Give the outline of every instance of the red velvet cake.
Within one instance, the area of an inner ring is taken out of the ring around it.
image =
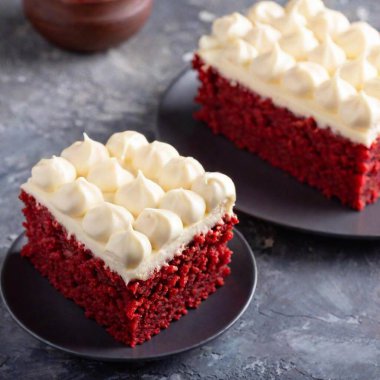
[[[253,6],[245,15],[234,13],[215,20],[211,35],[202,36],[192,65],[198,72],[201,83],[196,99],[201,106],[195,117],[204,122],[217,134],[223,134],[240,148],[249,150],[275,166],[285,170],[299,180],[321,190],[326,197],[336,197],[344,204],[358,210],[377,200],[380,194],[380,35],[375,29],[363,22],[350,23],[343,14],[325,7],[321,0],[292,0],[284,7],[272,1],[262,1]]]
[[[22,256],[28,258],[38,271],[59,291],[84,309],[86,316],[94,319],[117,340],[133,347],[149,339],[186,313],[188,308],[195,308],[221,285],[230,272],[229,265],[232,253],[226,245],[232,237],[232,227],[238,221],[233,212],[235,189],[231,179],[220,173],[205,172],[200,163],[191,157],[183,157],[170,145],[156,141],[149,144],[143,135],[132,130],[112,135],[106,145],[93,141],[85,135],[84,141],[78,141],[63,151],[61,156],[42,160],[33,167],[31,177],[21,188],[20,198],[24,203],[25,226],[28,243],[23,247]]]

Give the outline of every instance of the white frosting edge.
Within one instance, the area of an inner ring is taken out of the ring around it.
[[[132,280],[146,280],[152,275],[155,270],[159,270],[166,265],[176,256],[181,254],[187,244],[191,242],[196,235],[208,233],[207,232],[212,228],[227,214],[232,215],[232,206],[231,202],[226,201],[214,209],[200,221],[185,228],[178,238],[163,246],[158,251],[154,251],[150,254],[148,259],[143,261],[136,269],[126,269],[120,262],[113,259],[105,250],[105,244],[99,242],[92,238],[84,232],[82,225],[83,218],[74,218],[59,211],[52,203],[52,193],[47,193],[41,190],[29,180],[21,186],[21,189],[35,198],[37,202],[46,207],[56,220],[66,231],[69,236],[75,236],[76,240],[92,252],[94,256],[103,260],[106,267],[120,275],[127,285]]]
[[[292,94],[276,82],[266,82],[247,68],[235,64],[225,59],[221,60],[217,54],[213,55],[208,51],[197,50],[197,54],[200,56],[204,63],[214,68],[225,78],[233,83],[236,82],[259,95],[262,97],[271,99],[276,106],[286,108],[299,117],[314,117],[318,127],[325,129],[329,128],[336,134],[340,135],[356,143],[362,144],[369,148],[377,138],[379,133],[378,127],[367,130],[350,128],[343,122],[338,113],[332,113],[325,110],[312,98],[301,98]]]

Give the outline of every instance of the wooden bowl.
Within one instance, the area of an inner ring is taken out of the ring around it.
[[[65,49],[83,52],[93,52],[107,49],[124,41],[138,31],[145,23],[151,12],[153,0],[23,0],[24,12],[36,30],[49,41]]]

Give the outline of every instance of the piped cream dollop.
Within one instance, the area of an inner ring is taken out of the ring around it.
[[[297,60],[306,60],[308,53],[314,49],[318,46],[318,41],[310,30],[304,27],[297,27],[293,32],[281,38],[279,42],[282,49],[293,57]]]
[[[364,83],[364,85],[363,89],[366,94],[373,97],[380,99],[380,77],[376,77]]]
[[[117,191],[114,199],[115,203],[126,208],[135,216],[139,215],[145,208],[153,208],[157,207],[159,201],[164,194],[163,189],[156,183],[145,177],[143,173],[139,171],[136,178],[130,182],[120,187]]]
[[[329,78],[328,73],[324,67],[316,63],[312,62],[301,62],[296,64],[293,68],[286,72],[283,79],[284,86],[291,92],[299,96],[305,96],[312,95],[316,87],[317,87]]]
[[[222,53],[222,57],[234,63],[241,64],[247,64],[251,62],[258,54],[256,48],[246,41],[242,39],[236,39],[229,44],[224,47]]]
[[[140,133],[133,131],[127,130],[129,131],[120,132],[113,134],[109,139],[106,144],[106,146],[111,155],[119,159],[123,162],[130,162],[133,158],[136,151],[141,147],[149,144],[145,136]]]
[[[199,49],[204,50],[211,50],[216,49],[222,47],[222,45],[220,41],[214,36],[204,35],[199,40]]]
[[[134,177],[131,173],[123,168],[120,164],[117,158],[113,157],[99,162],[93,165],[89,170],[87,177],[88,181],[94,184],[98,187],[104,192],[114,192],[120,187],[124,184],[132,181]]]
[[[271,25],[277,29],[281,32],[283,36],[285,36],[299,32],[300,29],[305,27],[307,23],[305,17],[297,12],[286,12],[283,16],[276,18],[272,21]]]
[[[304,16],[307,19],[311,18],[316,15],[320,12],[324,10],[325,8],[324,4],[322,0],[292,0],[287,3],[285,10],[288,12],[297,12]]]
[[[179,216],[173,212],[168,210],[150,208],[146,208],[141,213],[136,220],[134,226],[135,229],[147,236],[154,250],[158,250],[164,245],[179,237],[183,230],[183,225]]]
[[[164,195],[159,202],[159,208],[172,211],[178,215],[181,219],[184,225],[190,225],[199,221],[204,217],[206,209],[206,205],[204,199],[198,194],[190,190],[180,189],[171,190]]]
[[[338,35],[348,30],[350,23],[346,16],[339,12],[331,9],[327,9],[320,12],[313,17],[309,22],[308,26],[314,33],[317,38],[322,41],[327,37],[334,39]]]
[[[362,91],[355,95],[350,97],[341,104],[340,110],[340,114],[343,120],[349,125],[354,128],[361,129],[366,129],[379,128],[380,118],[380,101],[377,99],[369,96]]]
[[[138,268],[141,263],[151,254],[152,248],[149,239],[144,234],[134,230],[131,226],[128,226],[126,231],[115,232],[110,238],[106,246],[106,253],[110,255],[124,267],[129,270]]]
[[[165,191],[173,189],[178,188],[190,189],[193,182],[197,177],[205,173],[203,166],[195,159],[191,157],[184,157],[180,156],[171,159],[163,168],[160,174],[159,183]]]
[[[292,56],[283,51],[277,43],[275,43],[273,49],[267,53],[260,55],[256,58],[253,61],[250,68],[252,72],[267,81],[280,79],[285,72],[295,65],[296,62]]]
[[[378,46],[374,46],[370,51],[367,58],[368,58],[368,61],[378,70],[380,70],[380,45],[376,45]]]
[[[270,23],[275,19],[284,16],[285,12],[283,7],[277,3],[273,1],[260,1],[250,8],[247,13],[247,17],[253,22]]]
[[[348,82],[358,90],[361,90],[364,83],[365,82],[377,76],[377,72],[376,68],[371,65],[366,58],[361,57],[361,58],[345,63],[339,70],[339,74],[341,78]]]
[[[269,25],[262,25],[264,24],[253,27],[244,37],[244,41],[245,40],[259,53],[264,53],[268,51],[273,47],[274,43],[278,41],[281,37],[281,33],[274,28]]]
[[[364,53],[369,51],[373,46],[380,44],[380,36],[377,30],[372,27],[368,24],[364,22],[357,22],[352,24],[345,32],[339,34],[336,38],[336,43],[342,47],[346,53],[347,57],[351,59],[355,59]]]
[[[83,219],[82,224],[84,231],[90,236],[96,240],[103,242],[107,242],[111,235],[116,232],[126,230],[129,225],[133,222],[133,215],[123,207],[112,204],[113,203],[104,202],[88,210]]]
[[[31,178],[32,182],[45,191],[52,192],[56,190],[61,186],[67,183],[74,181],[76,177],[76,171],[74,166],[67,160],[61,157],[54,156],[49,159],[41,159],[32,169],[32,173]]]
[[[84,215],[86,211],[103,201],[103,195],[99,188],[82,177],[81,177],[70,183],[65,184],[54,193],[52,197],[52,201],[56,208],[63,213],[72,217],[80,217]]]
[[[212,28],[213,35],[217,37],[219,40],[224,41],[243,37],[252,27],[252,23],[246,17],[236,12],[229,15],[220,18],[214,21]]]
[[[86,176],[91,166],[100,161],[107,159],[109,155],[107,148],[102,144],[91,139],[84,132],[84,137],[83,141],[78,141],[74,143],[70,146],[62,151],[61,156],[63,157],[72,163],[76,169],[78,176]]]
[[[308,53],[308,57],[309,61],[317,63],[321,65],[329,71],[329,73],[333,73],[340,66],[346,61],[346,56],[344,50],[334,43],[331,37],[327,36],[321,44]]]
[[[191,190],[199,194],[205,200],[206,204],[206,211],[210,211],[219,205],[223,202],[227,202],[231,204],[231,210],[236,198],[236,192],[234,184],[232,180],[227,176],[221,173],[215,172],[206,172],[205,174],[197,178],[192,185]]]
[[[157,141],[155,141],[148,145],[142,147],[138,149],[132,162],[132,164],[135,170],[141,170],[145,176],[151,179],[157,179],[159,176],[163,167],[173,158],[179,156],[179,154],[175,148],[169,144]]]
[[[350,84],[344,80],[339,77],[339,75],[335,75],[330,79],[322,83],[316,90],[315,95],[316,101],[326,109],[335,112],[339,108],[340,104],[350,97],[356,94],[355,88]]]

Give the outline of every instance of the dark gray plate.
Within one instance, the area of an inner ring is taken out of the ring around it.
[[[257,272],[254,256],[242,234],[235,230],[235,235],[229,246],[234,252],[231,265],[232,273],[226,280],[225,285],[212,295],[195,310],[190,310],[188,314],[178,321],[172,323],[169,328],[163,331],[149,341],[132,349],[117,342],[100,326],[95,322],[86,318],[82,309],[71,301],[66,299],[57,291],[34,268],[27,259],[22,259],[19,253],[26,240],[24,235],[19,236],[10,249],[4,262],[1,274],[1,290],[4,301],[14,319],[27,331],[40,340],[56,348],[75,355],[92,359],[112,361],[134,361],[159,359],[195,348],[208,342],[223,333],[236,322],[248,306],[251,300],[256,286]]]
[[[215,136],[207,126],[193,119],[192,114],[198,107],[193,101],[198,85],[195,72],[186,70],[173,82],[164,95],[161,102],[158,117],[159,138],[172,144],[184,155],[192,156],[198,159],[208,171],[220,171],[232,177],[237,187],[237,209],[261,219],[285,226],[317,233],[357,238],[380,238],[380,202],[369,206],[363,212],[358,212],[345,207],[336,200],[329,200],[316,190],[300,183],[286,173],[273,167],[249,152],[237,149],[233,143],[222,136]]]

